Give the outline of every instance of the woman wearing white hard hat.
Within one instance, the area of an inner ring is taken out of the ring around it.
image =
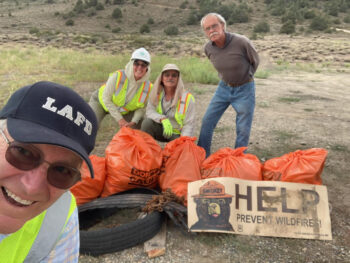
[[[144,115],[149,95],[153,86],[149,80],[151,68],[150,67],[151,58],[149,52],[144,48],[139,48],[133,52],[130,60],[126,65],[124,70],[118,70],[110,74],[106,84],[102,85],[99,89],[92,94],[89,104],[93,109],[97,117],[99,126],[106,114],[110,114],[117,122],[120,128],[125,127],[129,127],[139,129]]]
[[[194,136],[195,122],[195,105],[193,95],[185,90],[183,82],[180,73],[180,69],[174,64],[166,64],[163,68],[161,73],[155,81],[154,88],[151,93],[149,102],[146,109],[146,117],[142,123],[141,130],[146,132],[158,141],[167,142],[175,139],[181,136]]]

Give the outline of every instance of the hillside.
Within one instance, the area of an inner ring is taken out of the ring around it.
[[[266,21],[270,27],[269,31],[274,34],[279,32],[284,24],[291,21],[296,27],[295,33],[307,31],[314,18],[325,18],[325,27],[312,28],[321,31],[325,31],[331,27],[350,28],[349,18],[350,2],[343,0],[319,1],[312,0],[294,1],[262,0],[235,1],[197,0],[171,1],[167,0],[156,1],[148,0],[21,0],[1,0],[0,5],[0,10],[2,33],[11,33],[15,32],[27,33],[34,28],[44,31],[63,32],[85,34],[94,34],[107,37],[120,33],[139,33],[142,25],[148,25],[149,30],[145,30],[144,34],[160,35],[164,34],[164,29],[170,26],[175,26],[178,30],[180,35],[197,35],[198,23],[203,14],[214,11],[222,14],[226,19],[229,25],[233,25],[237,30],[252,33],[259,22]],[[66,23],[71,19],[74,23]]]
[[[256,46],[259,52],[274,63],[288,62],[329,63],[339,65],[343,68],[350,62],[349,41],[345,41],[350,35],[334,28],[350,29],[349,9],[349,1],[336,0],[328,1],[288,1],[266,0],[233,1],[197,0],[187,0],[180,2],[165,0],[159,1],[143,0],[17,0],[1,0],[0,5],[0,43],[8,44],[15,43],[83,49],[94,48],[114,53],[116,52],[129,53],[132,49],[144,46],[156,55],[166,54],[175,57],[186,55],[199,57],[203,56],[202,47],[206,40],[200,28],[199,22],[201,15],[211,11],[215,11],[226,14],[228,25],[226,30],[243,34],[251,38]],[[325,30],[310,30],[311,17],[310,13],[318,17],[325,18],[327,22]],[[295,32],[290,34],[279,34],[282,26],[291,22],[295,25]],[[331,15],[329,10],[332,3],[336,3],[337,11]],[[121,17],[113,19],[113,14],[116,9],[120,10]],[[234,12],[236,18],[246,22],[237,22],[227,10]],[[148,28],[150,33],[140,33],[140,27]],[[290,2],[298,3],[298,5],[288,6]],[[284,11],[276,12],[283,7]],[[163,32],[170,27],[170,31]]]

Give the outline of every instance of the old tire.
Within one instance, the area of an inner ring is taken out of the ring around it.
[[[163,214],[156,211],[146,214],[143,218],[134,220],[134,221],[111,228],[106,228],[95,230],[85,230],[85,228],[89,227],[97,221],[107,217],[113,214],[122,208],[129,208],[142,207],[151,199],[153,194],[142,189],[142,190],[124,192],[119,194],[103,198],[99,198],[83,205],[79,206],[79,219],[81,227],[80,234],[80,253],[95,256],[120,251],[124,249],[132,247],[148,240],[158,233],[164,220]]]

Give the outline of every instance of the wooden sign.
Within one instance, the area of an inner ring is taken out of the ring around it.
[[[272,181],[253,181],[224,177],[196,181],[188,184],[188,224],[190,231],[203,232],[224,232],[236,234],[281,237],[328,240],[332,240],[331,224],[329,212],[327,188],[325,186]]]

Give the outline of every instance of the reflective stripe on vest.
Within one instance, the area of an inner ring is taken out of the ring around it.
[[[112,98],[113,102],[118,106],[120,105],[122,106],[125,104],[125,100],[127,87],[128,81],[127,83],[126,75],[124,71],[117,71],[113,73],[110,73],[109,76],[112,76],[113,74],[117,74],[116,77],[116,82],[115,91]],[[100,87],[98,95],[99,101],[101,105],[106,112],[109,112],[106,106],[103,101],[103,92],[105,88],[106,84],[104,84]],[[114,98],[118,96],[118,95],[123,88],[124,94],[118,98],[124,100],[117,103],[116,103]],[[123,86],[125,82],[125,89]],[[117,88],[120,87],[121,85],[121,88]]]
[[[183,125],[184,120],[186,116],[187,111],[191,98],[194,102],[194,98],[192,94],[188,92],[184,92],[178,102],[176,106],[175,116],[174,117],[177,123],[179,124],[180,128],[179,130],[174,128],[173,129],[173,133],[177,134],[181,134],[181,132]],[[162,106],[161,103],[163,96],[163,92],[161,92],[158,96],[158,104],[157,111],[159,114],[163,114]]]
[[[75,199],[70,192],[66,192],[49,208],[34,218],[25,223],[21,229],[5,238],[0,244],[0,262],[12,263],[23,262],[39,262],[45,258],[49,254],[56,244],[68,220],[76,207]],[[6,250],[6,254],[2,252]],[[5,255],[6,259],[2,257]]]
[[[112,97],[113,103],[119,107],[119,111],[122,115],[126,114],[131,111],[135,111],[136,109],[143,108],[149,96],[151,90],[153,86],[150,81],[146,81],[141,84],[133,98],[125,106],[126,94],[127,94],[128,82],[124,69],[119,71],[116,71],[116,82],[115,91]],[[106,112],[108,112],[108,110],[104,104],[102,98],[103,91],[106,85],[102,85],[99,91],[99,99],[100,103]]]

